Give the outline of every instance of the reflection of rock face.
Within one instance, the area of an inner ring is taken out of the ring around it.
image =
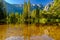
[[[18,37],[20,36],[16,37],[18,36],[11,36],[13,37],[9,37],[4,40],[24,40],[24,38],[22,37]]]
[[[42,35],[41,38],[43,40],[53,40],[53,38],[52,38],[47,35]]]
[[[21,25],[14,25],[16,26],[11,25],[7,25],[9,26],[6,30],[6,37],[13,36],[22,36],[23,35],[23,31],[22,33],[23,29],[19,26]],[[13,27],[13,28],[12,29],[12,27]],[[18,28],[17,29],[17,27],[18,27]]]
[[[44,35],[40,36],[33,36],[29,39],[32,40],[53,40],[53,38],[51,38],[47,35]]]
[[[40,36],[33,36],[29,39],[32,40],[41,40]]]

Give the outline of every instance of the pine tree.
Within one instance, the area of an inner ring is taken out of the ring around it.
[[[2,24],[6,23],[6,19],[5,21],[6,17],[6,12],[3,5],[3,0],[1,0],[0,3],[0,23],[4,23]]]
[[[52,22],[57,24],[57,20],[56,22],[57,19],[60,20],[60,10],[59,12],[60,8],[60,0],[55,0],[52,2],[54,2],[49,9],[49,11],[53,17],[52,16],[53,21]],[[50,17],[51,17],[51,16],[50,15]],[[59,20],[59,22],[60,22],[60,21]]]
[[[37,5],[36,12],[36,17],[39,18],[39,12],[40,10],[38,6]]]
[[[18,12],[16,12],[15,15],[16,20],[16,24],[19,24],[20,22],[20,16]]]
[[[9,14],[9,19],[8,17],[9,25],[11,23],[12,24],[16,24],[17,20],[17,19],[14,13],[13,12]]]
[[[28,9],[27,2],[24,0],[24,4],[23,13],[26,14],[28,13]]]
[[[28,11],[30,14],[30,6],[31,8],[30,0],[28,0]]]
[[[39,23],[39,12],[40,10],[38,6],[37,5],[36,12],[36,18],[38,25]]]
[[[28,5],[27,2],[24,0],[24,5],[23,14],[23,18],[26,24],[27,22],[27,25],[30,21],[29,20],[31,19],[30,14],[30,0],[28,0]]]
[[[57,11],[60,12],[59,9],[60,11],[60,0],[54,0],[53,6],[51,6],[49,11],[53,13],[53,12]]]
[[[30,0],[28,0],[28,23],[31,24],[31,11],[30,8],[31,10],[31,5]]]
[[[31,17],[34,18],[36,17],[36,9],[31,12]]]
[[[22,18],[25,24],[26,22],[27,24],[28,14],[28,9],[27,2],[24,0],[24,5],[23,12],[22,16],[24,16]]]

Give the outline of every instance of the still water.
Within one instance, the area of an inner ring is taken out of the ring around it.
[[[43,34],[39,36],[39,35],[37,35],[41,30],[37,28],[35,28],[35,25],[34,28],[30,27],[27,28],[26,25],[23,25],[23,26],[22,25],[0,25],[0,31],[1,33],[0,34],[3,34],[1,35],[1,40],[55,40],[52,37],[48,36],[48,30],[44,29]],[[36,35],[33,35],[33,34],[36,33]],[[22,26],[22,27],[21,26]],[[39,30],[40,30],[40,31]],[[46,31],[45,30],[46,30]],[[34,32],[34,33],[33,32]],[[29,36],[30,36],[30,37]],[[29,37],[29,38],[28,38]]]

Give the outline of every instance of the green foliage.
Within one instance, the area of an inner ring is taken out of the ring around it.
[[[17,12],[15,13],[11,13],[8,15],[7,16],[6,20],[7,18],[7,23],[10,24],[10,23],[13,24],[21,24],[19,23],[28,24],[35,24],[33,23],[37,24],[35,23],[42,24],[56,24],[60,23],[60,0],[54,0],[54,3],[51,5],[50,6],[48,11],[42,10],[41,11],[37,5],[37,8],[31,11],[30,7],[31,8],[30,0],[28,2],[28,4],[24,1],[23,13],[18,14],[20,13]],[[2,6],[0,6],[0,14],[1,14],[2,10],[1,9]],[[4,13],[4,15],[5,15],[5,14]],[[0,15],[0,16],[1,16],[1,15]]]
[[[43,24],[47,23],[47,19],[45,18],[40,18],[39,22],[42,24]]]
[[[14,13],[12,13],[8,15],[7,18],[8,22],[6,23],[11,24],[9,23],[13,24],[11,23],[15,24],[17,21],[17,19]]]
[[[31,17],[35,18],[36,16],[36,10],[33,10],[31,13]]]
[[[16,22],[18,25],[20,22],[20,15],[17,11],[15,14]]]
[[[0,24],[5,24],[6,22],[6,12],[5,7],[3,10],[4,5],[3,7],[3,3],[2,0],[1,0],[0,5]]]

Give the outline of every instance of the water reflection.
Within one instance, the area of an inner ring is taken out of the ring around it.
[[[4,40],[24,40],[24,37],[14,36],[10,37],[9,37]]]
[[[49,34],[48,30],[46,30],[48,29],[44,30],[44,34],[41,36],[33,36],[29,39],[32,40],[55,40],[53,38],[48,36]]]
[[[1,30],[3,31],[3,38],[4,38],[4,40],[24,40],[25,37],[25,40],[28,40],[29,38],[27,37],[26,39],[25,36],[24,36],[24,31],[26,33],[27,36],[27,32],[26,31],[27,31],[27,29],[25,25],[23,28],[19,27],[17,28],[16,26],[15,27],[12,27],[12,25],[10,25],[10,26],[8,25],[7,27],[9,28],[6,28],[6,26],[4,26],[5,28],[3,28],[3,30],[2,29],[0,29]],[[41,35],[40,36],[38,35],[38,36],[36,35],[34,36],[34,35],[32,35],[30,36],[30,40],[55,40],[53,38],[49,36],[49,32],[46,27],[46,29],[44,29],[44,31],[41,31],[45,33]],[[32,31],[32,28],[29,27],[30,29],[28,30],[30,34],[31,33],[32,34],[32,32],[29,31]],[[33,34],[35,33],[35,30],[33,30],[34,32]],[[39,32],[41,33],[40,31],[42,30],[38,31]],[[24,37],[22,38],[23,35]],[[35,26],[33,28],[35,28]],[[6,30],[4,30],[6,28]],[[6,35],[4,33],[6,33]],[[6,37],[4,38],[4,36]],[[41,29],[41,26],[40,29]],[[38,28],[36,29],[37,30]],[[9,26],[9,27],[8,26]],[[31,26],[32,27],[32,26]],[[36,32],[37,32],[37,31]]]

